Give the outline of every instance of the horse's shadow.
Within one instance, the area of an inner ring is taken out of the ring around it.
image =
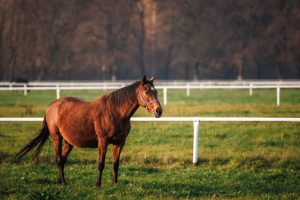
[[[163,173],[164,171],[164,170],[152,167],[147,167],[139,166],[137,167],[127,167],[125,170],[131,173],[147,174],[156,174]]]
[[[4,163],[2,162],[13,160],[11,159],[15,156],[13,154],[1,151],[0,152],[0,163]]]

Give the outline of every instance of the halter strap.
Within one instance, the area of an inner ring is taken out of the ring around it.
[[[142,100],[145,105],[145,106],[148,111],[148,105],[153,104],[151,103],[159,102],[159,100],[153,100],[149,102],[146,102],[142,96],[140,95],[141,100]]]

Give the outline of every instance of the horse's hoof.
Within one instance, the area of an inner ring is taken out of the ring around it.
[[[96,182],[96,187],[100,189],[101,187],[101,183]]]
[[[66,182],[61,180],[62,179],[58,179],[57,182],[57,183],[62,185],[66,185]]]
[[[116,184],[118,181],[116,178],[112,178],[112,183]]]

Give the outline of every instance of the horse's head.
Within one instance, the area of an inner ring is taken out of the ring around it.
[[[138,99],[139,105],[146,108],[148,112],[153,114],[156,118],[159,118],[162,114],[162,108],[159,101],[157,97],[157,91],[154,87],[153,83],[154,79],[154,77],[151,77],[151,78],[147,80],[146,75],[145,75],[139,86],[138,91]]]

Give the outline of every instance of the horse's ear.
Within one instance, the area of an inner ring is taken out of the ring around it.
[[[142,80],[142,82],[144,85],[147,81],[147,79],[146,74],[145,74]]]
[[[153,82],[155,80],[155,76],[154,75],[148,80],[151,82]]]

